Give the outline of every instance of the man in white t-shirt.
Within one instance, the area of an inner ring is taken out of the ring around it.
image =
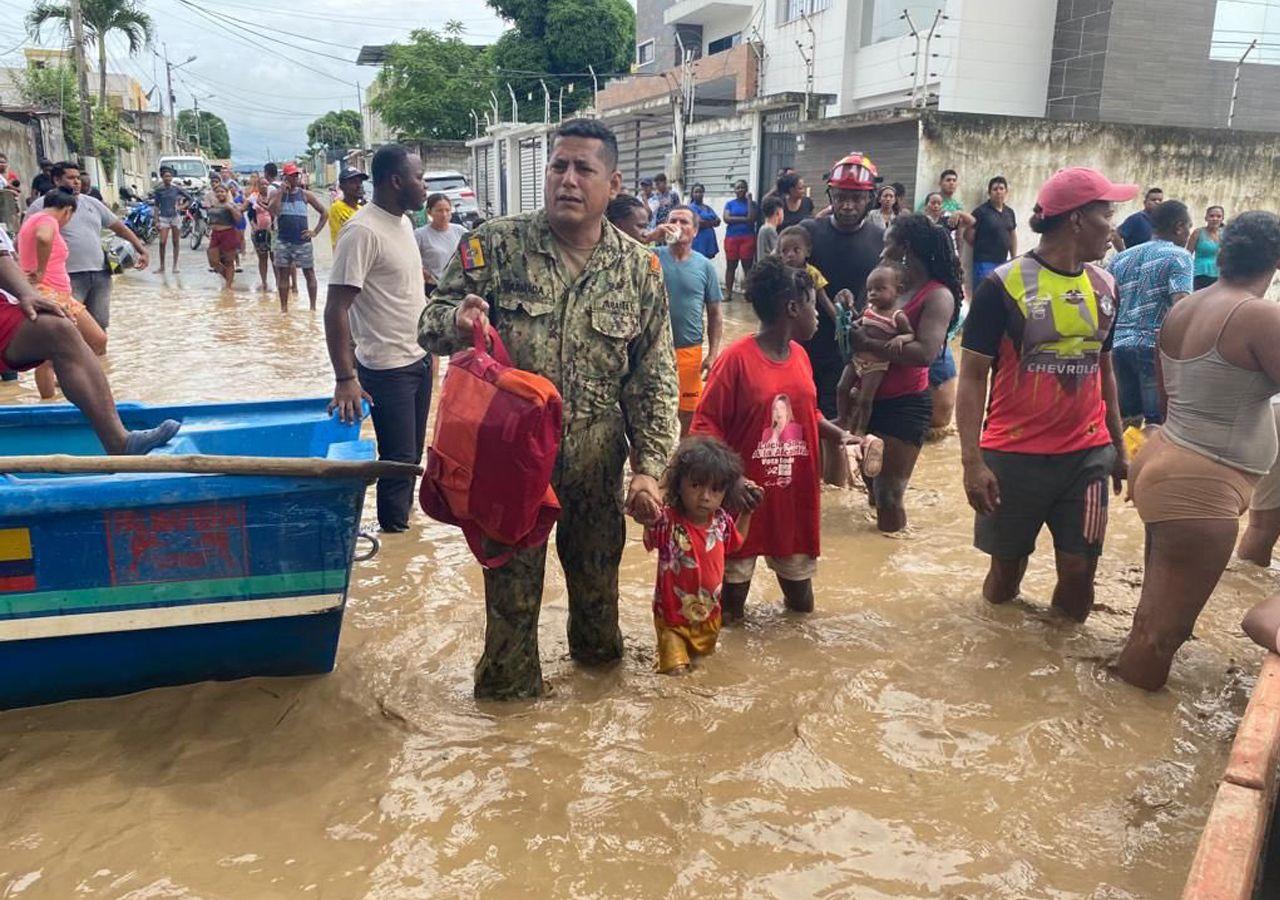
[[[425,306],[420,256],[411,221],[404,213],[421,209],[426,195],[421,159],[395,143],[381,147],[372,158],[373,200],[353,216],[340,232],[333,260],[324,315],[326,338],[335,376],[334,398],[331,405],[347,423],[362,417],[362,400],[369,400],[380,459],[418,464],[422,458],[431,390],[431,361],[416,341],[419,318]],[[405,532],[414,494],[414,478],[379,478],[376,490],[378,523],[384,532]]]

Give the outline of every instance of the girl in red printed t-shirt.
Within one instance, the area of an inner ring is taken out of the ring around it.
[[[751,507],[759,499],[758,489],[747,483],[738,499],[744,510],[735,518],[722,507],[727,493],[738,490],[744,474],[739,456],[721,441],[709,436],[693,436],[682,441],[664,476],[664,505],[655,520],[646,526],[643,539],[647,550],[658,550],[659,558],[654,600],[658,672],[678,675],[689,669],[692,657],[713,653],[721,624],[720,598],[726,555],[739,549],[750,525]]]
[[[691,426],[691,433],[711,434],[723,440],[743,458],[746,478],[758,484],[765,494],[754,512],[753,528],[741,547],[727,556],[722,597],[724,622],[741,620],[757,557],[763,556],[778,578],[787,610],[811,613],[814,605],[812,582],[819,553],[820,436],[837,445],[859,445],[861,440],[820,416],[809,357],[798,342],[811,338],[818,327],[815,292],[806,271],[790,269],[772,256],[754,266],[748,276],[747,294],[762,324],[756,334],[737,341],[723,352],[713,368]]]

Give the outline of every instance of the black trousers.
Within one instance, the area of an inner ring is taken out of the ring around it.
[[[405,367],[375,371],[358,364],[357,371],[362,388],[372,397],[372,418],[380,460],[420,463],[425,449],[426,428],[432,388],[432,358],[429,354],[423,360]],[[377,481],[376,490],[377,519],[381,528],[388,531],[402,531],[407,527],[410,510],[414,501],[415,479],[411,476],[406,478],[382,478]]]

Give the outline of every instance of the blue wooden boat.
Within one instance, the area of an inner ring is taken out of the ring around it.
[[[81,467],[102,450],[83,416],[73,406],[0,407],[0,473],[0,520],[0,709],[119,694],[197,681],[324,673],[333,669],[369,469],[374,453],[372,442],[358,439],[359,424],[344,424],[327,414],[323,399],[160,407],[121,405],[121,415],[129,429],[151,427],[168,417],[182,421],[182,430],[170,444],[146,457],[127,458],[140,465],[187,465],[205,455],[251,457],[291,469],[327,468],[327,475],[238,475],[162,472],[69,475],[9,468],[34,454],[68,454]]]

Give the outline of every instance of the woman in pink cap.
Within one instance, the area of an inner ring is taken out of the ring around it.
[[[1109,357],[1117,302],[1113,278],[1093,263],[1105,254],[1116,202],[1133,198],[1136,185],[1116,185],[1091,168],[1061,170],[1041,187],[1030,225],[1041,236],[1037,248],[1000,266],[977,287],[965,327],[956,414],[967,498],[975,511],[975,546],[992,557],[982,592],[990,603],[1004,603],[1016,597],[1040,531],[1047,524],[1053,536],[1057,576],[1052,607],[1073,620],[1083,621],[1093,609],[1095,568],[1102,549],[1107,519],[1109,479],[1117,493],[1127,470],[1115,381]]]

